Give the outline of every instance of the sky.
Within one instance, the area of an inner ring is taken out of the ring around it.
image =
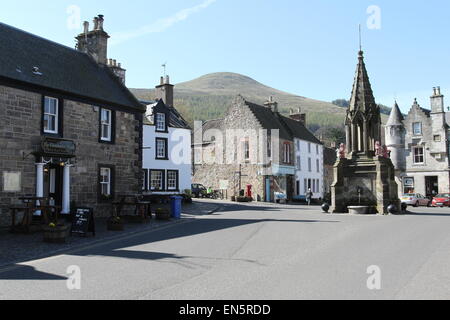
[[[428,106],[433,87],[440,86],[443,93],[450,97],[450,42],[448,38],[450,27],[450,2],[446,0],[382,0],[376,1],[354,0],[164,0],[134,0],[127,2],[116,0],[79,1],[75,0],[17,0],[4,2],[0,11],[0,21],[32,33],[71,47],[75,45],[74,37],[82,31],[82,21],[91,21],[95,15],[105,15],[105,30],[110,34],[109,57],[121,62],[127,73],[127,86],[133,88],[154,88],[163,72],[162,64],[167,63],[167,70],[173,84],[188,81],[212,72],[234,72],[246,75],[268,86],[294,94],[325,101],[350,97],[359,47],[359,24],[362,30],[362,44],[376,102],[391,106],[397,100],[403,112],[407,113],[416,97],[423,108]]]

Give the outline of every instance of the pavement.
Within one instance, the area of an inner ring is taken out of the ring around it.
[[[126,224],[124,232],[115,232],[107,231],[107,218],[96,218],[96,236],[88,235],[88,237],[83,237],[73,236],[68,238],[67,243],[63,244],[53,244],[43,243],[43,234],[37,233],[28,235],[20,234],[9,234],[9,228],[3,228],[0,232],[0,267],[16,263],[33,260],[50,256],[72,249],[94,244],[107,240],[118,239],[124,236],[161,228],[200,216],[210,214],[220,209],[221,204],[212,201],[198,200],[194,200],[193,204],[184,204],[182,208],[182,220],[159,221],[154,219],[145,224]]]
[[[217,201],[221,209],[211,214],[187,218],[175,224],[128,234],[116,239],[107,239],[42,259],[16,263],[0,269],[0,299],[134,299],[153,300],[168,299],[209,300],[336,299],[450,299],[450,276],[448,272],[450,261],[450,208],[413,208],[408,215],[394,216],[373,216],[331,215],[322,213],[319,207],[260,204],[240,204]],[[69,266],[77,266],[80,271],[80,289],[70,290],[67,284],[74,282]]]

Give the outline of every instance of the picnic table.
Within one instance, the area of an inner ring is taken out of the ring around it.
[[[40,211],[42,216],[42,220],[44,224],[48,224],[52,221],[57,221],[58,217],[58,213],[61,209],[61,206],[49,205],[48,203],[49,199],[45,197],[22,197],[18,199],[23,202],[23,205],[14,206],[10,208],[12,222],[11,229],[12,232],[22,231],[28,233],[30,232],[30,228],[33,222],[33,217],[35,212]],[[22,220],[18,225],[16,217],[19,212],[24,212]]]
[[[142,219],[142,222],[146,222],[150,218],[152,217],[151,212],[151,203],[142,200],[143,196],[142,194],[125,193],[121,194],[117,194],[116,196],[118,200],[112,203],[113,209],[113,216],[118,217],[122,217],[122,211],[125,206],[135,207],[135,217],[138,217]]]

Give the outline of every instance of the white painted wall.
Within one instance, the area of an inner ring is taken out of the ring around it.
[[[324,198],[324,150],[323,145],[321,145],[302,140],[296,138],[294,141],[295,149],[296,177],[296,182],[299,181],[300,183],[300,191],[299,193],[302,197],[306,195],[307,190],[305,190],[304,181],[306,179],[319,180],[319,192],[314,192],[313,188],[311,188],[314,193],[313,198]],[[308,159],[311,159],[311,170],[309,172]],[[300,170],[297,166],[298,162],[298,158],[300,158]],[[319,170],[317,170],[317,160],[319,160]],[[311,145],[311,151],[309,151],[308,145]],[[297,195],[297,189],[296,189],[294,195]]]
[[[179,186],[180,192],[184,192],[185,189],[191,189],[192,177],[191,130],[174,128],[169,128],[169,133],[165,133],[155,132],[155,126],[151,125],[143,125],[143,169],[166,170],[179,170]],[[156,137],[161,138],[168,138],[168,152],[169,160],[156,160]],[[152,192],[152,194],[169,194],[174,192]]]

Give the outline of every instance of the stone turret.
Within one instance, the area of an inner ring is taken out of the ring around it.
[[[406,168],[405,147],[405,137],[406,131],[403,122],[404,118],[396,101],[392,110],[388,121],[385,128],[385,135],[386,145],[391,152],[391,159],[396,170],[404,172]]]

